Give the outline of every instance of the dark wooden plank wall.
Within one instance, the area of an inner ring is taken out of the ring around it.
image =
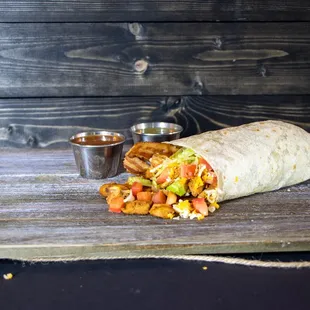
[[[139,121],[160,120],[174,121],[184,126],[183,135],[191,135],[202,131],[264,119],[280,119],[295,123],[310,131],[310,1],[255,1],[251,0],[237,1],[161,1],[149,0],[127,1],[97,0],[45,2],[25,0],[21,2],[0,0],[0,146],[41,148],[68,146],[67,139],[76,132],[93,128],[115,130],[125,133],[130,144],[129,126]]]
[[[0,32],[0,63],[1,67],[0,82],[0,96],[16,97],[21,95],[26,96],[130,96],[151,95],[254,94],[298,94],[307,92],[310,84],[310,23],[120,23],[47,23],[13,24],[3,23]]]
[[[0,140],[2,146],[19,147],[66,147],[68,137],[77,132],[103,128],[122,132],[126,135],[128,142],[132,142],[129,128],[134,122],[151,120],[176,122],[184,127],[184,132],[186,136],[207,130],[246,123],[257,120],[270,119],[280,119],[292,122],[310,131],[309,117],[310,113],[310,96],[277,96],[198,96],[142,97],[70,98],[58,98],[0,99]]]
[[[74,1],[70,0],[48,1],[34,0],[12,1],[0,1],[0,22],[41,22],[96,21],[212,21],[272,21],[277,20],[304,21],[308,21],[310,17],[309,3],[308,0],[197,0],[134,0],[84,0]]]

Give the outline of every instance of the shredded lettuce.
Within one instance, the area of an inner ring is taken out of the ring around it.
[[[163,163],[152,169],[151,170],[152,173],[154,173],[155,177],[158,177],[164,169],[170,166],[184,164],[189,164],[198,162],[197,156],[193,150],[189,148],[181,148],[175,153],[164,161]]]
[[[129,177],[127,182],[128,182],[129,185],[131,185],[135,182],[139,182],[140,183],[144,186],[152,187],[150,186],[152,186],[152,182],[149,180],[142,177],[132,176],[134,177]]]
[[[196,157],[196,155],[194,151],[192,149],[188,148],[182,148],[180,149],[169,158],[177,163],[185,163],[189,164],[195,161]]]

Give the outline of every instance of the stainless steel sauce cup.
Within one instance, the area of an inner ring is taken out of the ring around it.
[[[145,123],[141,123],[134,125],[131,128],[130,127],[134,143],[142,141],[157,142],[169,141],[174,140],[180,138],[180,135],[183,130],[183,127],[179,125],[174,123],[160,122],[147,122]]]
[[[117,174],[121,159],[123,147],[125,140],[125,136],[119,133],[106,131],[94,131],[92,132],[85,132],[79,133],[71,137],[69,141],[72,147],[77,167],[80,174],[83,178],[97,179],[101,179],[115,176]]]

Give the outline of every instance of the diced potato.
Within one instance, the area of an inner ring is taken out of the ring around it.
[[[150,201],[151,203],[152,199],[152,192],[148,191],[149,192],[145,191],[143,191],[138,193],[137,194],[137,200],[144,201]]]
[[[120,195],[120,194],[122,190],[127,190],[129,189],[128,185],[124,184],[112,183],[106,183],[108,184],[104,184],[99,188],[99,192],[103,197],[107,197],[109,194],[114,193],[114,196]]]
[[[177,195],[171,192],[169,192],[168,191],[167,196],[166,204],[171,205],[176,203],[177,201]]]
[[[145,178],[150,179],[154,176],[154,172],[153,174],[150,170],[152,169],[147,169],[145,173]]]
[[[148,214],[152,203],[153,202],[136,200],[135,201],[127,202],[123,208],[121,209],[123,213],[127,214],[131,214],[146,215]]]
[[[167,204],[153,204],[152,208],[150,209],[149,213],[154,216],[166,219],[172,219],[176,213],[172,206],[171,206]]]

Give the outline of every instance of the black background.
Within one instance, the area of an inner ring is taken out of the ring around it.
[[[0,309],[95,309],[236,309],[310,309],[310,268],[294,269],[284,269],[252,267],[219,263],[176,261],[160,259],[142,259],[138,260],[113,260],[46,263],[28,263],[6,260],[0,261],[0,269],[2,274],[10,272],[14,274],[13,280],[0,279]],[[265,261],[303,261],[310,260],[310,253],[294,253],[266,254],[240,255],[236,257],[251,259],[259,259]]]

